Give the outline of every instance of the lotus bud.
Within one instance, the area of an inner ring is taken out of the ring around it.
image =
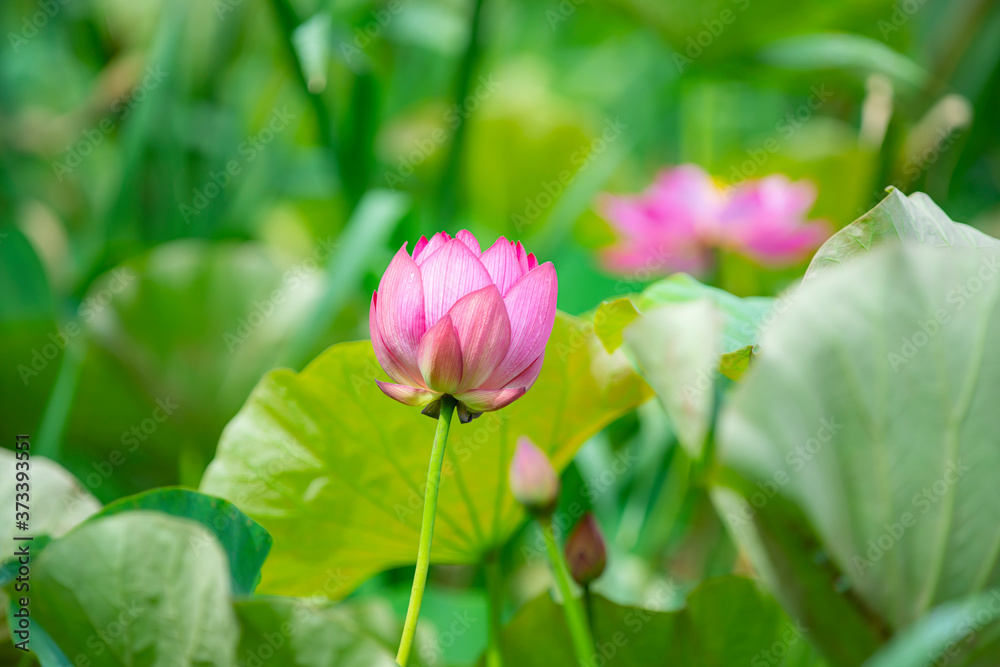
[[[442,397],[450,394],[457,402],[457,412],[463,424],[487,411],[500,410],[525,394],[536,381],[544,360],[544,352],[554,324],[558,280],[552,262],[541,264],[519,244],[501,238],[484,252],[473,234],[463,229],[453,238],[445,232],[419,239],[410,255],[404,243],[389,265],[371,302],[369,322],[373,347],[379,362],[393,382],[376,381],[386,395],[407,405],[424,408],[423,413],[437,418]]]
[[[582,586],[588,585],[602,574],[605,568],[607,555],[605,541],[600,529],[592,513],[588,512],[583,517],[576,525],[567,538],[564,551],[570,572],[576,582]]]
[[[560,480],[548,457],[528,437],[522,436],[518,441],[509,472],[509,483],[514,498],[533,514],[540,516],[551,515],[557,504],[560,487]]]

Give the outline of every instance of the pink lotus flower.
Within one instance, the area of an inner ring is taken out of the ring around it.
[[[806,181],[792,182],[782,175],[775,175],[723,189],[702,169],[694,165],[683,165],[661,172],[651,186],[639,196],[605,196],[599,203],[599,210],[622,234],[619,243],[603,253],[604,264],[612,271],[623,273],[642,271],[667,274],[672,271],[703,272],[711,265],[713,249],[724,249],[748,256],[765,265],[795,264],[818,246],[832,233],[829,225],[821,221],[806,222],[805,217],[815,201],[815,188]]]
[[[540,515],[550,515],[555,508],[560,490],[560,479],[548,457],[525,435],[518,439],[516,449],[509,469],[509,482],[512,494],[516,500],[532,513]]]
[[[458,402],[458,413],[463,424],[484,412],[501,409],[524,395],[537,379],[554,322],[557,293],[557,275],[551,262],[539,265],[534,255],[526,252],[522,245],[501,238],[483,253],[474,234],[464,230],[453,238],[444,232],[418,240],[411,257],[404,244],[389,265],[372,300],[370,311],[371,338],[379,363],[395,383],[377,381],[380,388],[388,396],[409,406],[425,406],[424,414],[437,417],[442,395],[452,395]]]

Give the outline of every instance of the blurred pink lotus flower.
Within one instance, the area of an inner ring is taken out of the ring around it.
[[[369,320],[373,346],[379,363],[395,383],[378,381],[378,386],[388,396],[409,406],[425,406],[424,413],[437,418],[442,395],[452,395],[458,402],[458,414],[463,424],[484,412],[501,409],[524,395],[537,379],[554,322],[557,296],[557,275],[551,262],[541,264],[520,245],[501,238],[484,252],[473,234],[463,229],[453,238],[445,232],[418,240],[411,256],[404,243],[389,265],[372,300]]]
[[[815,201],[815,188],[807,181],[792,182],[784,175],[772,175],[724,189],[697,165],[683,165],[661,171],[646,192],[636,196],[603,196],[598,206],[600,212],[621,234],[619,243],[603,252],[602,260],[608,269],[622,274],[646,270],[655,274],[676,271],[702,273],[711,266],[713,249],[724,249],[750,257],[763,264],[773,266],[794,263],[802,259],[828,238],[832,230],[825,221],[806,221],[805,217]]]
[[[532,513],[538,515],[551,515],[556,505],[560,489],[560,479],[548,457],[525,435],[518,439],[516,449],[509,469],[509,482],[512,494],[516,500]]]

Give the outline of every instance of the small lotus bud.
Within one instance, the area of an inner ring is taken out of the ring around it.
[[[518,440],[515,452],[510,466],[509,477],[510,488],[515,499],[535,515],[550,515],[554,510],[557,503],[560,487],[560,480],[548,457],[528,437],[522,436]]]
[[[565,545],[565,554],[569,570],[575,581],[582,586],[586,586],[602,575],[606,565],[606,547],[604,539],[599,527],[592,513],[588,512],[576,525],[570,534]]]

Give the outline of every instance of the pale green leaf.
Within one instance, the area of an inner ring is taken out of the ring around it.
[[[924,193],[918,192],[906,196],[894,187],[890,187],[887,195],[879,204],[826,241],[815,254],[805,276],[809,278],[888,242],[900,242],[940,247],[962,247],[1000,250],[1000,241],[965,224],[954,222]]]
[[[709,299],[662,305],[649,310],[625,329],[624,337],[640,371],[653,388],[666,410],[678,439],[693,459],[701,458],[713,411],[715,375],[719,361],[720,331],[723,322],[720,313]]]
[[[85,657],[91,666],[198,665],[230,667],[235,663],[239,628],[229,600],[230,588],[225,555],[214,541],[202,549],[191,549],[191,544],[210,534],[199,524],[154,512],[137,511],[124,513],[87,523],[52,543],[33,562],[31,576],[31,620],[42,626],[64,655],[76,664]]]
[[[129,667],[160,666],[195,667],[274,664],[307,667],[369,667],[393,664],[389,645],[398,635],[398,622],[386,605],[358,604],[335,606],[319,597],[301,598],[258,598],[233,602],[226,556],[212,532],[196,521],[139,509],[93,518],[49,545],[32,559],[30,607],[32,624],[30,646],[48,667],[87,665],[91,667]]]
[[[205,526],[212,533],[199,542],[191,544],[192,548],[199,549],[216,539],[222,547],[229,561],[234,595],[251,595],[260,577],[260,571],[270,549],[272,539],[262,527],[227,501],[183,488],[161,488],[120,499],[103,508],[92,520],[124,512],[140,510],[152,510],[196,521]]]
[[[794,301],[763,337],[760,355],[721,416],[720,455],[725,465],[747,480],[743,516],[752,516],[781,495],[799,506],[820,540],[822,553],[842,575],[841,585],[874,625],[890,632],[910,625],[930,609],[1000,585],[1000,488],[995,479],[1000,459],[995,437],[1000,430],[997,389],[1000,385],[1000,350],[991,343],[1000,332],[998,257],[994,252],[895,245],[805,282]],[[756,562],[774,585],[806,607],[826,606],[824,595],[804,596],[779,563]],[[759,560],[765,550],[750,549]]]
[[[1000,642],[983,641],[983,636],[991,634],[995,637],[997,630],[997,620],[1000,615],[1000,590],[985,594],[980,594],[970,599],[946,604],[934,609],[922,619],[896,636],[893,641],[869,660],[864,663],[864,667],[926,667],[931,664],[976,665],[995,665],[1000,658]],[[971,644],[980,649],[979,654],[967,661],[960,653],[969,649]]]
[[[631,297],[623,297],[609,301],[602,302],[594,316],[595,332],[599,337],[608,353],[612,353],[622,345],[623,341],[622,331],[639,316]]]

